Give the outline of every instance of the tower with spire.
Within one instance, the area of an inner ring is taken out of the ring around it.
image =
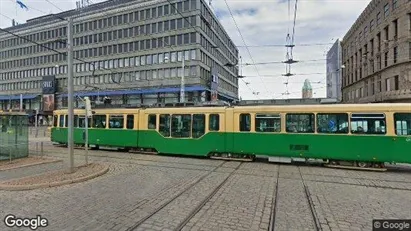
[[[306,79],[303,86],[302,91],[302,98],[306,99],[307,98],[312,98],[313,95],[311,83],[310,83],[309,79]]]

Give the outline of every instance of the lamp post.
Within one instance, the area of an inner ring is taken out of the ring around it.
[[[180,102],[183,103],[184,103],[185,99],[185,76],[184,78],[185,72],[184,74],[185,70],[185,66],[184,68],[185,62],[184,64],[185,58],[185,51],[182,51],[182,71],[181,80],[180,97]]]
[[[74,86],[73,81],[73,25],[73,19],[69,17],[68,22],[67,34],[68,40],[67,44],[68,52],[68,138],[69,160],[69,170],[68,168],[69,173],[74,173],[74,128],[73,123],[74,118],[73,91]]]
[[[337,90],[341,95],[341,100],[340,97],[339,98],[337,94],[337,100],[340,101],[342,100],[342,74],[340,75],[341,70],[345,68],[345,65],[341,65],[339,69],[337,69],[337,80],[338,78],[337,86]]]

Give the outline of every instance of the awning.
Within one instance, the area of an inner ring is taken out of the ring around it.
[[[97,91],[89,92],[75,92],[74,95],[77,96],[83,97],[84,96],[99,96],[122,95],[126,95],[145,94],[166,93],[180,92],[180,88],[174,88],[168,87],[170,88],[162,88],[148,89],[128,90],[107,91],[103,91],[95,92]],[[190,87],[185,87],[185,91],[187,92],[198,91],[202,91],[207,90],[205,87],[201,86],[188,86]],[[67,97],[67,94],[61,94],[58,96],[63,97]]]
[[[14,95],[10,96],[6,95],[1,95],[0,98],[0,100],[18,100],[20,99],[20,95],[16,95],[18,96]],[[26,99],[33,99],[39,96],[40,95],[37,94],[33,95],[23,95],[23,97],[21,98]]]

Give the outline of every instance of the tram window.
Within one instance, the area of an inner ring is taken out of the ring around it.
[[[78,119],[78,126],[79,128],[83,128],[87,127],[85,125],[85,118],[84,116],[80,116]],[[92,127],[91,126],[91,118],[88,118],[88,128]]]
[[[73,123],[74,121],[73,126],[75,128],[79,127],[78,126],[78,115],[74,115],[74,120]]]
[[[55,115],[53,117],[53,126],[56,127],[57,127],[58,123],[58,117],[59,116]]]
[[[281,116],[278,114],[256,114],[255,123],[255,128],[256,132],[280,132],[281,130]]]
[[[134,127],[134,115],[127,115],[127,129],[133,129]]]
[[[159,130],[160,134],[161,134],[166,137],[169,137],[170,135],[170,115],[168,115],[162,114],[161,116],[160,114],[160,119]]]
[[[203,114],[194,114],[193,117],[192,137],[194,138],[198,138],[205,134],[205,115]]]
[[[97,115],[93,116],[93,122],[94,120],[93,127],[96,128],[106,128],[106,115]]]
[[[68,128],[68,115],[63,116],[65,117],[65,123],[64,123],[66,128],[67,126]]]
[[[314,133],[315,119],[314,114],[310,113],[308,114],[287,114],[286,117],[286,131],[290,133]]]
[[[251,115],[249,114],[240,114],[239,119],[240,131],[245,131],[249,132],[251,129]]]
[[[149,115],[148,116],[148,129],[156,129],[156,114],[151,114]]]
[[[186,138],[191,137],[191,115],[172,115],[171,130],[171,135],[172,137],[181,138]]]
[[[124,126],[124,116],[120,115],[110,115],[109,118],[109,128],[122,129]]]
[[[334,113],[330,114],[317,114],[317,132],[320,133],[340,133],[347,134],[349,130],[348,125],[348,114],[344,113]]]
[[[59,126],[60,128],[64,127],[64,115],[60,115],[59,118]]]
[[[351,115],[351,132],[354,134],[385,134],[386,132],[386,126],[385,115],[381,113],[369,114],[360,114],[356,113]]]
[[[220,123],[219,119],[219,115],[217,114],[210,114],[209,117],[209,131],[219,131],[219,123]]]
[[[395,113],[394,115],[395,127],[395,131],[397,135],[411,135],[411,113]]]

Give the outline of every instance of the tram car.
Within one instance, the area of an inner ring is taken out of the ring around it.
[[[116,108],[94,109],[92,117],[88,119],[89,144],[91,148],[113,147],[130,151],[145,153],[199,156],[220,159],[231,159],[253,161],[256,156],[266,156],[272,162],[303,162],[318,161],[329,166],[382,170],[386,170],[384,163],[411,163],[411,104],[333,104],[329,105],[259,106],[224,106],[212,107],[208,106],[140,108]],[[51,130],[51,139],[54,143],[67,144],[67,110],[55,110],[54,121]],[[74,109],[74,141],[76,145],[84,145],[85,109]]]

